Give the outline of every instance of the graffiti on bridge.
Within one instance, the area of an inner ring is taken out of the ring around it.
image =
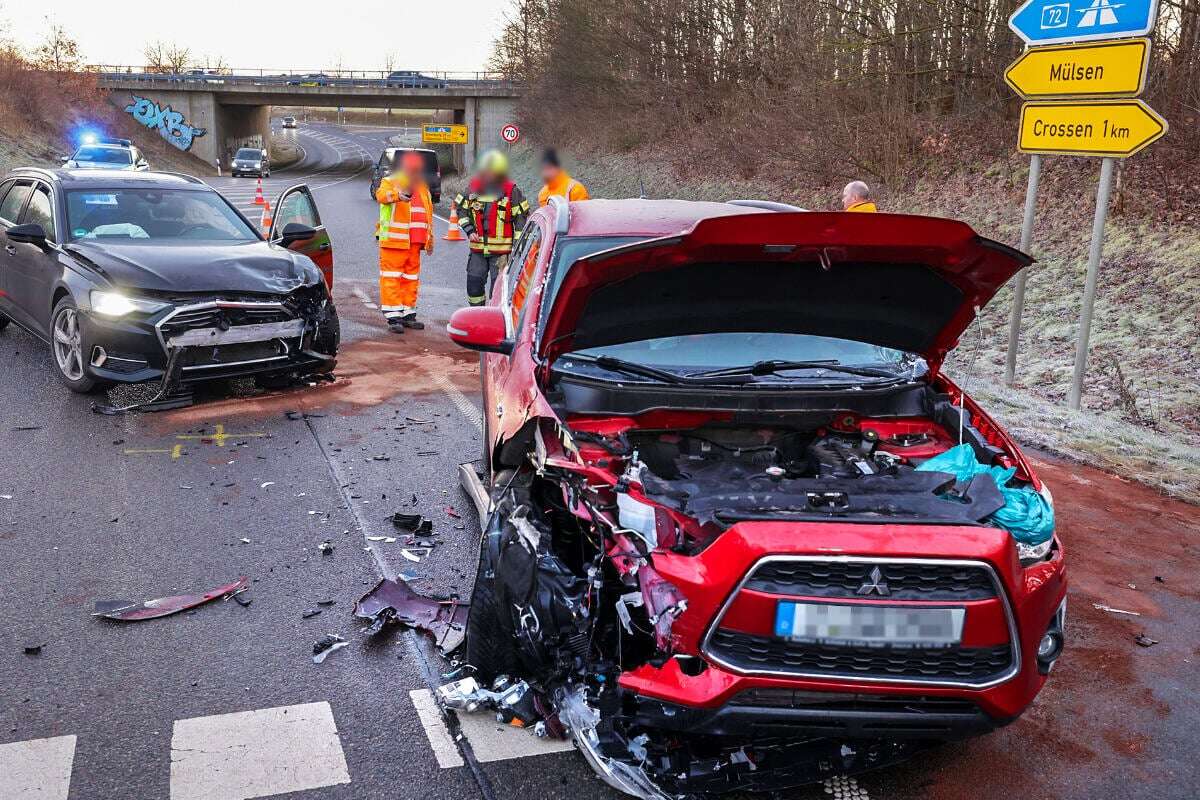
[[[182,114],[174,110],[169,106],[162,106],[150,99],[133,95],[133,102],[125,107],[125,111],[133,116],[137,122],[152,130],[156,129],[165,140],[182,151],[187,151],[192,147],[194,139],[207,134],[207,129],[192,126],[185,121]]]

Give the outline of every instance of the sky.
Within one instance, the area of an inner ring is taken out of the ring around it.
[[[328,69],[383,70],[390,53],[396,69],[472,71],[484,68],[494,39],[501,28],[504,0],[458,0],[451,2],[356,0],[247,2],[243,0],[206,0],[190,4],[160,0],[51,0],[47,2],[0,0],[0,19],[7,21],[8,35],[22,46],[33,48],[46,32],[47,19],[64,27],[78,42],[88,63],[142,65],[145,44],[158,40],[183,44],[202,62],[206,55],[217,56],[232,68],[268,68],[279,72]]]

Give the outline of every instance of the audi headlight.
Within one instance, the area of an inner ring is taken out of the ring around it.
[[[103,316],[118,318],[134,312],[139,312],[149,314],[156,312],[166,307],[166,303],[138,298],[131,298],[118,292],[94,290],[90,295],[92,311]]]

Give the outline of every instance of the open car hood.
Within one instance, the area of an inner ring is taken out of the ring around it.
[[[548,361],[570,351],[668,336],[728,332],[768,332],[812,334],[859,341],[921,354],[935,370],[979,311],[1013,275],[1033,261],[1028,255],[980,236],[961,221],[911,215],[801,212],[793,213],[758,213],[702,219],[686,234],[642,242],[598,253],[574,262],[555,296],[539,346]]]

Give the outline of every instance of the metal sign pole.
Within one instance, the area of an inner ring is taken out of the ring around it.
[[[1102,256],[1104,231],[1115,164],[1115,158],[1104,158],[1102,162],[1086,279],[1077,345],[1073,379],[1068,398],[1070,409],[1080,410],[1082,391],[1089,346],[1090,330],[1097,288],[1099,264]]]
[[[1026,267],[1019,272],[1016,278],[1010,322],[1005,377],[1005,384],[1011,387],[1015,379],[1015,372],[1023,309],[1029,268]],[[1024,253],[1028,253],[1031,244],[1032,232],[1036,209],[1037,192],[1040,178],[1041,158],[1040,154],[1032,154],[1030,161],[1029,174],[1019,249]]]

